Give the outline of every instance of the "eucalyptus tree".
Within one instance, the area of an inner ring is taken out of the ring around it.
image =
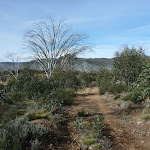
[[[80,53],[81,53],[91,48],[88,44],[84,44],[84,40],[86,39],[86,35],[81,33],[73,32],[70,26],[67,25],[62,19],[58,20],[54,19],[53,17],[49,17],[48,19],[40,21],[39,22],[34,24],[27,32],[25,36],[27,49],[31,51],[33,55],[33,57],[40,65],[44,71],[48,79],[51,76],[54,70],[58,64],[62,67],[63,67],[73,58]]]

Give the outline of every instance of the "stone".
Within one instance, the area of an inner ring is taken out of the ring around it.
[[[123,109],[127,109],[133,105],[134,104],[130,101],[124,101],[120,104],[120,108]]]

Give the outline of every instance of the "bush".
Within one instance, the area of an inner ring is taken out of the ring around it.
[[[58,88],[63,88],[67,89],[74,90],[76,91],[80,86],[81,84],[79,78],[77,76],[77,72],[70,70],[66,70],[66,71],[61,68],[56,68],[53,73],[50,79],[51,83],[52,81],[53,86],[55,89]]]
[[[61,88],[59,88],[54,91],[53,92],[50,96],[50,98],[59,100],[61,102],[65,105],[71,105],[73,103],[73,99],[75,96],[74,92],[70,90],[66,90]]]
[[[7,79],[6,75],[2,74],[1,79],[2,82],[5,82]]]
[[[109,88],[108,89],[109,92],[113,94],[125,92],[129,91],[128,90],[128,86],[124,85],[126,84],[120,83],[118,84],[110,84]]]
[[[21,73],[20,73],[18,78],[13,86],[13,90],[18,91],[22,91],[24,87],[24,86],[28,81],[28,84],[33,77],[34,75],[34,70],[26,68],[24,69],[23,69]]]
[[[29,146],[31,141],[38,139],[38,140],[42,140],[43,136],[47,132],[45,127],[39,124],[35,125],[30,123],[26,118],[16,118],[16,119],[12,121],[7,123],[4,129],[0,129],[0,149],[14,150],[25,149],[25,147]]]
[[[0,84],[0,90],[3,90],[4,86],[3,84]]]
[[[107,92],[109,88],[112,84],[110,81],[106,81],[102,83],[101,84],[99,88],[99,94],[102,95],[106,93],[104,92]]]
[[[79,72],[78,76],[79,80],[80,78],[81,84],[83,87],[88,87],[92,86],[92,83],[96,81],[97,73],[93,72]]]
[[[137,80],[137,79],[139,75],[142,70],[142,68],[145,64],[146,60],[146,56],[142,47],[136,48],[132,46],[130,49],[128,46],[124,46],[122,52],[116,52],[116,57],[114,58],[113,71],[113,72],[115,76],[116,80],[125,81],[126,84],[129,85]]]
[[[7,99],[7,101],[14,102],[14,101],[18,101],[22,100],[23,96],[21,92],[15,92],[11,93]]]
[[[149,62],[145,68],[144,68],[142,72],[139,76],[136,82],[131,85],[130,94],[133,100],[133,102],[137,103],[140,102],[144,101],[146,98],[150,96],[150,64]]]
[[[109,82],[113,80],[113,76],[112,72],[105,68],[103,68],[99,70],[96,80],[97,82],[97,86],[100,87],[102,83],[104,86],[104,82]]]

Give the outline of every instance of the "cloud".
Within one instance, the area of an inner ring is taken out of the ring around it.
[[[146,25],[144,25],[139,27],[133,28],[128,30],[128,32],[136,33],[141,34],[149,34],[150,32],[150,24]]]

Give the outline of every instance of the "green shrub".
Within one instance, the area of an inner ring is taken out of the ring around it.
[[[116,55],[113,62],[113,73],[115,76],[116,80],[124,81],[127,85],[130,85],[137,80],[138,77],[142,70],[142,67],[145,65],[146,61],[146,56],[142,47],[139,47],[137,48],[133,46],[131,48],[128,46],[124,46],[121,52],[116,52]]]
[[[106,93],[104,92],[107,92],[112,83],[108,81],[106,81],[102,83],[101,84],[99,88],[99,94],[102,95]]]
[[[65,105],[71,105],[73,103],[73,99],[75,96],[74,92],[70,90],[66,90],[61,88],[59,88],[55,90],[52,96],[52,98],[56,99],[60,101],[63,101],[61,102]]]
[[[131,85],[130,94],[132,98],[133,102],[137,103],[140,102],[144,101],[146,98],[150,96],[150,63],[148,63],[146,67],[143,70],[139,76],[136,82]]]
[[[79,110],[77,115],[80,117],[84,117],[85,115],[85,110],[83,108]]]
[[[5,127],[6,128],[0,129],[0,149],[15,150],[19,149],[23,149],[28,146],[30,145],[30,141],[35,140],[35,139],[42,140],[44,133],[45,135],[47,131],[45,127],[39,124],[35,125],[30,123],[26,118],[16,118],[16,119],[12,121],[7,123]]]
[[[80,79],[82,87],[90,87],[91,86],[93,82],[95,82],[97,77],[97,73],[93,72],[79,72],[78,77]]]
[[[51,83],[52,82],[54,89],[59,88],[63,88],[73,90],[77,90],[80,86],[81,84],[79,79],[77,75],[77,72],[70,70],[66,70],[66,71],[64,70],[60,67],[59,67],[55,69],[50,79]]]
[[[8,79],[7,78],[6,75],[2,75],[1,77],[1,81],[4,82]]]
[[[145,115],[141,118],[142,120],[146,121],[150,120],[150,115],[148,114],[146,115]]]
[[[0,84],[0,90],[3,90],[4,86],[3,84]]]
[[[83,139],[82,142],[84,145],[89,145],[93,144],[97,142],[97,139],[93,138],[91,139]]]
[[[128,90],[128,86],[122,83],[117,83],[119,84],[110,84],[110,85],[108,89],[109,92],[113,94],[125,92],[129,91]]]
[[[111,82],[113,80],[113,76],[112,72],[105,68],[103,68],[99,70],[96,81],[97,81],[97,86],[100,87],[102,83],[103,85],[104,83],[105,82]]]
[[[114,98],[115,100],[120,98],[121,96],[121,94],[116,94]]]
[[[123,100],[126,101],[133,101],[133,97],[132,99],[131,95],[127,94],[124,98],[123,96]]]
[[[23,96],[21,92],[14,92],[8,95],[10,96],[7,98],[7,101],[12,101],[13,102],[22,100]]]

